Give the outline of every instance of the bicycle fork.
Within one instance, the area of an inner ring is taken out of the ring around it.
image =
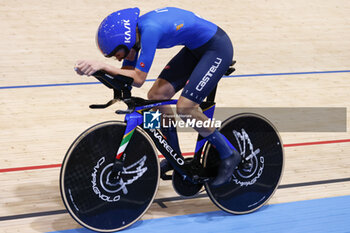
[[[127,114],[125,117],[125,122],[127,123],[125,131],[121,142],[118,148],[118,150],[115,156],[113,167],[111,175],[112,177],[112,181],[116,183],[120,180],[120,176],[123,171],[124,163],[126,156],[125,151],[130,141],[135,130],[138,125],[142,124],[142,115],[136,112],[132,112],[134,113]]]

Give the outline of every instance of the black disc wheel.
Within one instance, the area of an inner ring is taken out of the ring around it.
[[[256,114],[248,113],[233,116],[225,121],[219,131],[226,137],[242,156],[242,161],[232,175],[232,178],[230,182],[218,187],[211,186],[210,183],[206,183],[205,187],[208,194],[211,199],[218,207],[227,212],[235,214],[243,214],[253,212],[268,202],[276,190],[281,179],[284,161],[283,156],[283,146],[278,133],[274,126],[265,118]],[[204,153],[204,165],[212,174],[216,174],[220,161],[219,155],[215,148],[208,144]]]
[[[79,136],[71,146],[66,155],[62,165],[60,176],[60,187],[62,199],[69,213],[78,223],[87,228],[95,231],[106,232],[111,232],[120,230],[129,226],[139,219],[147,210],[155,197],[159,182],[159,166],[158,157],[153,144],[148,135],[141,129],[137,127],[124,153],[126,157],[122,170],[121,175],[118,180],[113,179],[112,170],[114,159],[124,134],[126,128],[126,124],[122,122],[112,121],[98,124],[87,130]]]

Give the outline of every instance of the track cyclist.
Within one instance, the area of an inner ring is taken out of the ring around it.
[[[99,70],[103,70],[113,75],[124,75],[134,79],[133,86],[141,87],[145,81],[152,64],[157,49],[168,48],[179,45],[185,46],[169,61],[149,91],[147,96],[151,100],[160,100],[171,99],[179,90],[183,89],[176,106],[176,112],[184,121],[188,120],[205,121],[209,119],[200,110],[199,105],[217,84],[232,63],[233,49],[230,39],[221,28],[193,13],[179,8],[167,7],[149,12],[141,16],[139,8],[130,8],[117,11],[107,16],[99,26],[96,37],[96,43],[105,57],[114,57],[119,61],[123,61],[122,69],[99,61],[81,60],[76,63],[76,70],[79,75],[91,75]],[[241,160],[240,154],[215,127],[201,128],[194,126],[195,130],[215,147],[219,153],[221,161],[217,177],[211,181],[211,186],[219,186],[226,183],[230,180],[235,169]],[[162,128],[163,133],[174,149],[181,153],[177,136],[176,127]],[[170,170],[172,166],[164,159],[161,163],[161,175]],[[174,115],[170,106],[162,106],[158,108],[163,114]]]

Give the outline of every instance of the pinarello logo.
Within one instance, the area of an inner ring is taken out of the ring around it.
[[[145,66],[146,65],[142,62],[141,61],[140,66],[144,68]]]

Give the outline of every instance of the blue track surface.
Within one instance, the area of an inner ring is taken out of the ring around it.
[[[296,75],[317,74],[321,74],[342,73],[350,73],[350,70],[336,70],[332,71],[321,71],[301,72],[281,73],[275,73],[255,74],[236,75],[224,76],[223,78],[247,77],[271,76],[283,76]],[[11,89],[30,88],[47,87],[66,86],[87,85],[91,85],[102,84],[99,82],[81,82],[79,83],[71,83],[51,84],[47,84],[27,85],[7,86],[0,86],[0,90],[3,89]],[[146,82],[152,82],[156,80],[157,79],[147,79]]]
[[[295,233],[350,233],[350,196],[337,197],[279,204],[269,205],[264,207],[258,211],[251,214],[243,215],[233,215],[220,211],[154,219],[139,221],[130,227],[122,231],[124,233],[153,233],[157,232],[166,233],[210,233],[214,232],[227,233],[259,233],[263,232],[274,233],[282,233],[286,232]],[[54,233],[91,233],[86,229],[71,229],[73,230],[57,231]]]

